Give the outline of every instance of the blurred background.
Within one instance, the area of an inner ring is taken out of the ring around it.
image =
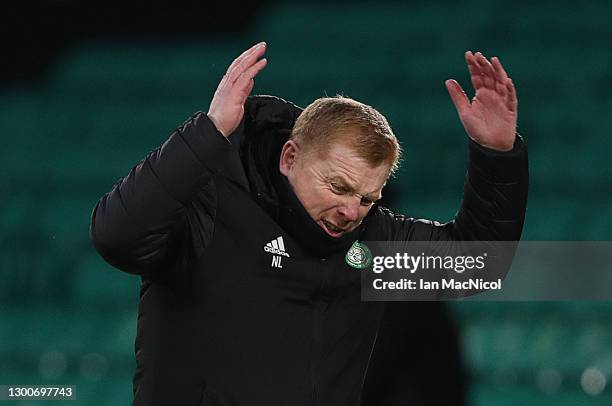
[[[340,93],[372,105],[386,115],[406,150],[402,170],[386,191],[390,208],[411,216],[448,221],[459,207],[466,164],[466,138],[444,86],[444,79],[456,78],[472,96],[463,52],[481,50],[487,57],[499,56],[517,87],[519,99],[519,131],[530,145],[530,194],[524,237],[528,240],[610,240],[612,231],[611,136],[612,96],[612,2],[602,0],[585,2],[480,0],[468,1],[363,2],[359,1],[269,2],[248,5],[231,2],[154,1],[139,5],[110,2],[96,5],[69,0],[28,1],[2,6],[2,59],[0,81],[0,193],[0,384],[77,384],[77,405],[111,405],[130,404],[139,279],[110,268],[94,251],[88,237],[89,216],[98,199],[193,112],[207,109],[214,90],[229,63],[246,48],[261,40],[267,41],[269,65],[257,78],[254,93],[277,95],[303,106],[318,97]],[[404,354],[402,365],[389,365],[389,373],[405,374],[404,388],[417,400],[405,404],[459,404],[463,401],[435,398],[449,386],[465,388],[464,399],[468,405],[611,405],[612,393],[612,303],[570,303],[471,302],[404,306],[411,324],[395,321],[419,358]],[[438,355],[451,351],[448,360]]]

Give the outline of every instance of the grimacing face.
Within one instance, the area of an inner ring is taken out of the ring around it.
[[[279,165],[280,172],[287,178],[300,202],[314,221],[330,236],[337,238],[359,226],[368,213],[374,202],[382,197],[381,193],[390,173],[390,165],[386,163],[374,167],[356,154],[353,148],[340,140],[332,143],[327,152],[312,148],[307,151],[302,148],[293,140],[289,140],[284,145],[281,153]]]

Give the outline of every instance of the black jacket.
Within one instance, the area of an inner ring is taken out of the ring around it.
[[[381,304],[360,302],[359,272],[347,266],[343,257],[353,240],[519,240],[522,229],[527,197],[527,155],[519,136],[512,151],[500,154],[469,141],[469,163],[462,204],[454,220],[444,224],[397,215],[380,206],[374,206],[358,230],[337,241],[328,236],[308,216],[278,172],[278,155],[301,109],[281,99],[269,96],[257,96],[247,99],[244,119],[229,141],[219,133],[205,114],[197,113],[174,132],[162,146],[153,151],[100,200],[93,212],[90,233],[96,249],[111,265],[142,277],[136,345],[137,368],[134,378],[134,405],[357,405],[381,316]]]

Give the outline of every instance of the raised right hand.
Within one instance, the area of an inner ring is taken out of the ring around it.
[[[223,77],[216,90],[210,105],[207,115],[219,131],[226,137],[234,131],[238,126],[244,114],[244,104],[254,85],[254,77],[267,65],[267,58],[259,59],[264,55],[266,48],[266,42],[260,42],[242,53],[239,57],[234,60]]]
[[[517,117],[517,98],[514,84],[507,74],[498,58],[494,57],[489,61],[479,51],[475,55],[469,50],[465,55],[466,60],[475,92],[475,96],[470,101],[457,81],[451,79],[446,81],[447,88],[463,125],[469,137],[481,145],[499,151],[510,151],[513,147],[516,133]]]

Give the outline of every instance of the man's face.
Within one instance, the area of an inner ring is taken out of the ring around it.
[[[389,175],[390,165],[386,163],[373,167],[366,161],[358,156],[351,147],[341,141],[334,142],[326,152],[313,149],[306,151],[291,139],[285,144],[281,153],[279,169],[287,178],[299,200],[310,216],[332,237],[339,237],[359,226],[375,201],[381,198],[381,192]]]

